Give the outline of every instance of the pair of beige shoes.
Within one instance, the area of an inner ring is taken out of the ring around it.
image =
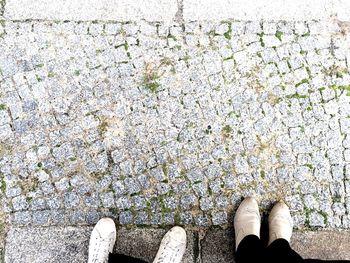
[[[234,220],[234,224],[236,245],[236,251],[239,244],[243,238],[249,235],[254,235],[260,237],[260,233],[261,219],[259,211],[258,203],[255,199],[251,197],[247,197],[240,205],[236,212]],[[271,211],[268,219],[269,229],[269,245],[277,239],[286,239],[289,243],[292,235],[293,223],[288,206],[284,202],[280,201],[281,202],[276,203]]]

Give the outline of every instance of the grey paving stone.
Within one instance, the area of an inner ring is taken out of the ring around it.
[[[293,236],[291,244],[294,249],[304,258],[316,258],[326,260],[350,260],[350,255],[348,246],[350,237],[349,232],[345,231],[318,231],[312,232],[308,231],[309,232],[300,232]]]
[[[229,262],[234,262],[234,237],[233,239],[234,234],[232,230],[215,230],[206,232],[202,240],[200,240],[201,250],[201,258],[203,263],[220,262],[218,263]]]
[[[54,20],[72,20],[79,21],[83,20],[88,21],[101,20],[132,21],[144,19],[148,21],[169,21],[174,19],[177,8],[176,2],[163,0],[161,1],[151,1],[146,4],[148,5],[141,5],[137,2],[123,1],[115,2],[111,3],[107,1],[100,1],[90,0],[82,2],[76,1],[71,1],[67,3],[63,1],[57,1],[53,4],[46,1],[32,1],[28,0],[14,1],[11,0],[6,2],[5,14],[4,15],[6,19],[19,20],[31,19]]]
[[[14,263],[31,262],[35,263],[50,262],[87,262],[87,254],[88,242],[91,229],[90,227],[73,228],[69,227],[65,228],[52,228],[20,228],[12,229],[8,232],[6,241],[5,260],[6,263],[12,262]]]
[[[317,2],[311,1],[301,4],[296,4],[292,1],[288,1],[280,4],[272,1],[262,2],[258,4],[248,1],[244,7],[240,1],[219,1],[215,2],[207,0],[203,0],[198,2],[184,1],[184,17],[186,21],[211,20],[223,20],[235,17],[246,20],[254,20],[258,19],[271,20],[301,20],[305,17],[319,19],[328,19],[332,12],[329,10],[323,13],[324,8],[329,8],[340,16],[346,19],[347,12],[340,9],[347,8],[347,4],[328,6],[326,3],[318,8],[310,8],[310,6],[314,6]],[[274,8],[278,8],[277,12],[271,16],[268,11]]]

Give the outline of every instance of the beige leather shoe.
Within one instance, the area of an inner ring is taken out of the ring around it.
[[[256,200],[252,197],[246,197],[242,202],[238,208],[235,215],[234,222],[235,235],[236,249],[237,250],[239,244],[244,237],[248,235],[257,235],[260,239],[260,227],[261,223],[260,222],[261,218],[260,216],[258,204]]]
[[[271,211],[268,219],[269,227],[269,241],[268,245],[270,245],[274,240],[282,238],[283,239],[287,240],[289,243],[291,238],[293,229],[293,221],[288,207],[283,201],[279,201],[281,202],[276,203]]]

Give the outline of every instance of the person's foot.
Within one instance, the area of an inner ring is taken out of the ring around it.
[[[107,263],[109,255],[113,250],[114,245],[116,240],[116,228],[113,220],[109,218],[101,218],[95,226],[92,232],[90,239],[89,248],[88,263]]]
[[[289,243],[292,235],[293,227],[293,221],[288,207],[283,201],[279,201],[281,202],[276,203],[271,211],[268,219],[269,227],[269,240],[268,244],[270,245],[271,243],[277,239],[286,239]]]
[[[234,222],[235,235],[236,249],[237,250],[239,244],[245,236],[250,235],[255,235],[260,237],[260,222],[261,218],[260,216],[258,204],[256,200],[252,197],[246,197],[242,202],[238,208],[235,215]]]
[[[176,226],[172,228],[165,234],[165,235],[162,240],[158,251],[153,263],[180,263],[185,252],[186,248],[186,232],[183,228]]]

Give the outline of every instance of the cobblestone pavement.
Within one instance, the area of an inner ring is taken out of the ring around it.
[[[93,224],[103,215],[113,216],[122,225],[164,225],[179,224],[201,226],[230,224],[232,214],[243,196],[254,194],[262,203],[261,207],[264,212],[278,199],[283,199],[290,205],[296,227],[317,227],[350,228],[350,118],[349,31],[345,23],[262,21],[188,22],[184,24],[81,22],[6,21],[1,28],[0,53],[0,171],[3,213],[13,225],[62,225]]]

